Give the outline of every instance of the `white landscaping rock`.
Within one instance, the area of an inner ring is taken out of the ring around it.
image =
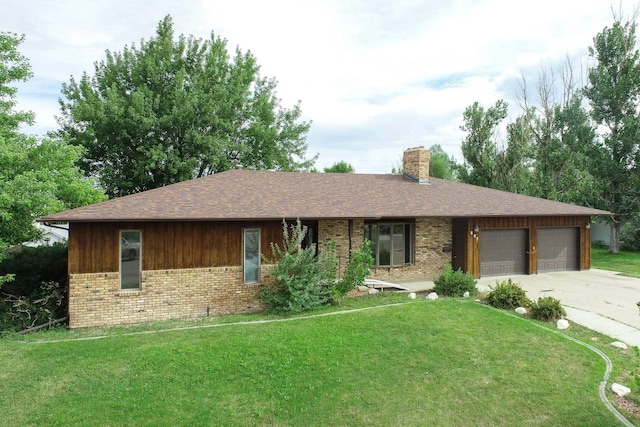
[[[369,295],[374,294],[376,294],[380,292],[379,290],[374,288],[370,288],[369,290],[368,288],[368,293]]]
[[[611,346],[625,350],[628,348],[626,344],[622,342],[619,341],[615,341],[611,343]]]
[[[468,298],[470,295],[469,291],[466,291],[463,295],[464,298]]]
[[[367,292],[369,289],[369,287],[362,285],[357,287],[358,291],[363,292]]]
[[[515,310],[516,313],[522,315],[526,314],[527,313],[526,308],[522,307],[517,307]]]
[[[428,300],[437,300],[438,298],[438,297],[437,293],[433,292],[432,292],[428,294],[426,298]]]
[[[414,292],[409,293],[408,295],[410,299],[415,299],[416,297],[416,293]]]
[[[565,319],[559,319],[557,322],[557,328],[562,330],[570,328],[569,327],[569,322]]]
[[[627,387],[617,383],[613,383],[611,386],[612,391],[619,396],[623,397],[631,392],[630,388]]]

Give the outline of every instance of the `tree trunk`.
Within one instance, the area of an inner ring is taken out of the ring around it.
[[[622,225],[622,221],[615,219],[617,218],[612,218],[610,225],[610,236],[609,253],[618,253],[620,250],[620,232]]]

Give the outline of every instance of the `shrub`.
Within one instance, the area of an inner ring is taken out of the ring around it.
[[[434,281],[435,286],[433,290],[438,294],[443,296],[458,297],[462,297],[465,292],[469,292],[470,295],[476,295],[476,286],[477,280],[471,275],[467,273],[463,273],[460,269],[453,271],[451,264],[447,262],[444,267],[441,273]]]
[[[288,228],[287,223],[283,220],[283,242],[281,247],[277,244],[272,243],[271,248],[273,256],[273,267],[269,275],[274,279],[272,283],[263,287],[257,294],[257,298],[266,304],[273,312],[288,313],[295,313],[312,309],[330,303],[335,279],[335,268],[331,265],[336,262],[330,253],[317,257],[315,244],[301,250],[301,245],[307,232],[307,227],[302,226],[299,220]]]
[[[566,315],[566,312],[560,303],[560,301],[552,297],[540,297],[537,302],[533,302],[530,308],[530,314],[533,319],[548,322],[554,322]]]
[[[636,218],[629,223],[628,223],[623,226],[620,233],[620,245],[622,250],[635,251],[640,251],[640,221]]]
[[[496,308],[510,310],[512,310],[518,307],[528,307],[531,305],[531,301],[526,296],[526,291],[520,287],[519,283],[515,283],[510,279],[500,282],[496,282],[496,286],[488,293],[485,300],[490,305]]]
[[[356,251],[352,251],[350,259],[346,266],[343,278],[337,282],[334,288],[334,294],[341,296],[353,289],[364,284],[366,276],[370,275],[370,268],[373,266],[374,260],[372,255],[371,242],[366,239],[361,248]]]
[[[68,262],[68,247],[66,243],[56,243],[50,246],[30,247],[24,246],[17,250],[8,251],[5,258],[0,263],[0,276],[7,274],[15,275],[14,280],[3,285],[2,290],[7,293],[22,296],[29,296],[38,290],[43,282],[57,282],[63,287],[67,286]]]

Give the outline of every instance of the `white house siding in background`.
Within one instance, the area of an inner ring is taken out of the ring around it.
[[[592,222],[591,233],[591,243],[603,243],[608,246],[610,242],[610,224],[601,218],[597,218]],[[628,230],[629,224],[624,224],[621,231]]]
[[[591,243],[603,243],[608,245],[610,240],[610,224],[600,218],[596,218],[592,223],[591,228]]]
[[[25,243],[24,246],[34,247],[41,246],[49,246],[59,242],[63,242],[67,241],[68,237],[68,225],[64,224],[60,226],[62,228],[48,226],[40,223],[36,223],[36,227],[37,227],[43,231],[42,237],[39,240]]]

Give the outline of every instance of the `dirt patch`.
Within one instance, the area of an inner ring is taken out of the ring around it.
[[[363,296],[368,294],[368,291],[361,291],[356,288],[357,289],[353,289],[345,294],[346,296],[351,298]]]
[[[638,423],[640,420],[640,407],[635,404],[635,403],[628,400],[620,396],[614,395],[614,400],[616,404],[619,408],[632,415],[633,419]]]

